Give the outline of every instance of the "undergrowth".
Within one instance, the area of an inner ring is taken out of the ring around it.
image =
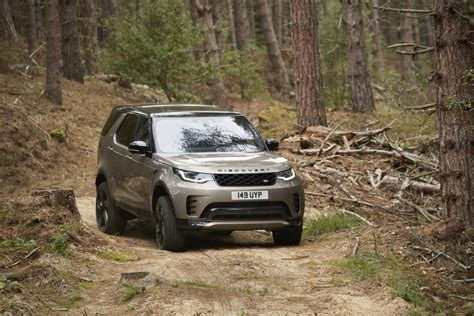
[[[364,223],[358,218],[350,214],[346,214],[338,212],[333,212],[335,213],[324,214],[316,218],[312,219],[306,221],[303,233],[304,238],[337,231],[343,229],[353,228],[354,227],[360,226]]]
[[[101,257],[107,260],[115,261],[120,262],[124,262],[138,260],[137,256],[115,251],[101,251],[99,254]]]

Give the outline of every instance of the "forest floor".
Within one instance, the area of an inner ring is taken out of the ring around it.
[[[256,314],[409,314],[415,312],[473,312],[472,284],[457,283],[451,279],[472,279],[472,270],[465,272],[456,265],[435,259],[420,264],[422,256],[411,247],[419,239],[430,245],[435,244],[430,234],[438,225],[423,223],[412,211],[410,222],[393,215],[325,197],[306,196],[307,222],[321,215],[345,208],[358,212],[376,225],[364,225],[306,238],[299,247],[274,247],[271,241],[271,234],[264,232],[236,232],[227,237],[208,234],[192,240],[185,253],[172,253],[158,250],[153,241],[153,229],[145,222],[132,220],[124,236],[106,236],[97,231],[94,214],[95,194],[94,181],[98,137],[102,125],[113,105],[148,101],[155,97],[163,98],[156,90],[129,90],[91,78],[83,85],[68,80],[62,80],[64,105],[55,107],[40,97],[44,82],[42,75],[0,72],[0,162],[0,203],[0,256],[0,311],[57,313],[66,311],[79,314],[100,313]],[[405,113],[396,108],[381,105],[376,113],[355,116],[347,110],[328,110],[328,117],[333,127],[364,130],[366,125],[383,127],[395,119],[390,136],[401,141],[408,147],[433,138],[433,117],[426,114]],[[296,113],[285,105],[265,100],[246,102],[234,97],[229,103],[250,116],[264,135],[282,139],[295,132],[291,120]],[[58,211],[33,202],[23,203],[23,197],[36,189],[73,188],[82,220],[81,224]],[[335,162],[340,168],[365,174],[365,168],[384,167],[388,170],[396,162],[369,156],[362,158],[341,158]],[[331,192],[327,184],[299,167],[307,191]],[[472,241],[466,241],[460,249],[450,248],[444,249],[467,265],[472,264]],[[285,144],[280,152],[298,166],[306,157],[296,154]],[[390,190],[380,188],[376,192],[356,191],[376,200],[394,195]],[[45,227],[41,234],[28,227],[39,224]],[[436,203],[437,196],[414,197]],[[353,256],[356,239],[358,254]],[[58,218],[49,218],[58,212]]]

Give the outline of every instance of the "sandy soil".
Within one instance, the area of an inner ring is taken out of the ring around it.
[[[159,250],[154,244],[152,227],[140,221],[131,221],[125,235],[120,237],[105,236],[98,231],[95,225],[95,199],[91,197],[77,198],[78,206],[85,224],[124,252],[136,255],[138,260],[120,263],[116,262],[90,264],[93,279],[98,280],[89,297],[83,302],[86,307],[80,312],[105,314],[127,312],[137,313],[150,312],[185,314],[315,314],[407,314],[411,307],[404,301],[392,295],[389,289],[383,287],[363,288],[354,284],[336,285],[330,280],[334,274],[333,261],[349,255],[351,251],[350,232],[335,233],[331,239],[312,242],[306,241],[297,247],[273,247],[270,233],[263,232],[234,232],[230,237],[221,237],[210,234],[194,237],[185,253],[173,253]],[[126,303],[117,304],[117,295],[128,286],[145,290]],[[121,274],[128,272],[149,272],[146,277],[136,280],[121,280]]]

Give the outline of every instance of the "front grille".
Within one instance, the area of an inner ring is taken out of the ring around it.
[[[285,219],[290,217],[290,212],[287,205],[283,202],[273,202],[268,201],[264,202],[230,202],[212,203],[208,205],[202,214],[201,218],[209,220],[225,221],[240,220],[266,220]]]
[[[276,177],[275,173],[254,173],[250,174],[214,174],[214,177],[219,186],[267,186],[274,185],[276,181]]]

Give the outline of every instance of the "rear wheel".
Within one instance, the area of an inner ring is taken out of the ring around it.
[[[161,196],[158,200],[155,207],[154,221],[155,225],[155,238],[160,249],[176,252],[184,251],[185,246],[185,236],[177,227],[175,214],[170,200],[167,196]]]
[[[302,226],[295,226],[288,229],[283,230],[275,231],[272,232],[273,240],[275,245],[284,246],[290,246],[299,245],[302,235]]]
[[[96,219],[97,225],[99,230],[107,234],[123,234],[125,231],[127,223],[127,219],[125,214],[124,214],[116,208],[109,188],[107,182],[103,182],[97,187],[96,206]]]

